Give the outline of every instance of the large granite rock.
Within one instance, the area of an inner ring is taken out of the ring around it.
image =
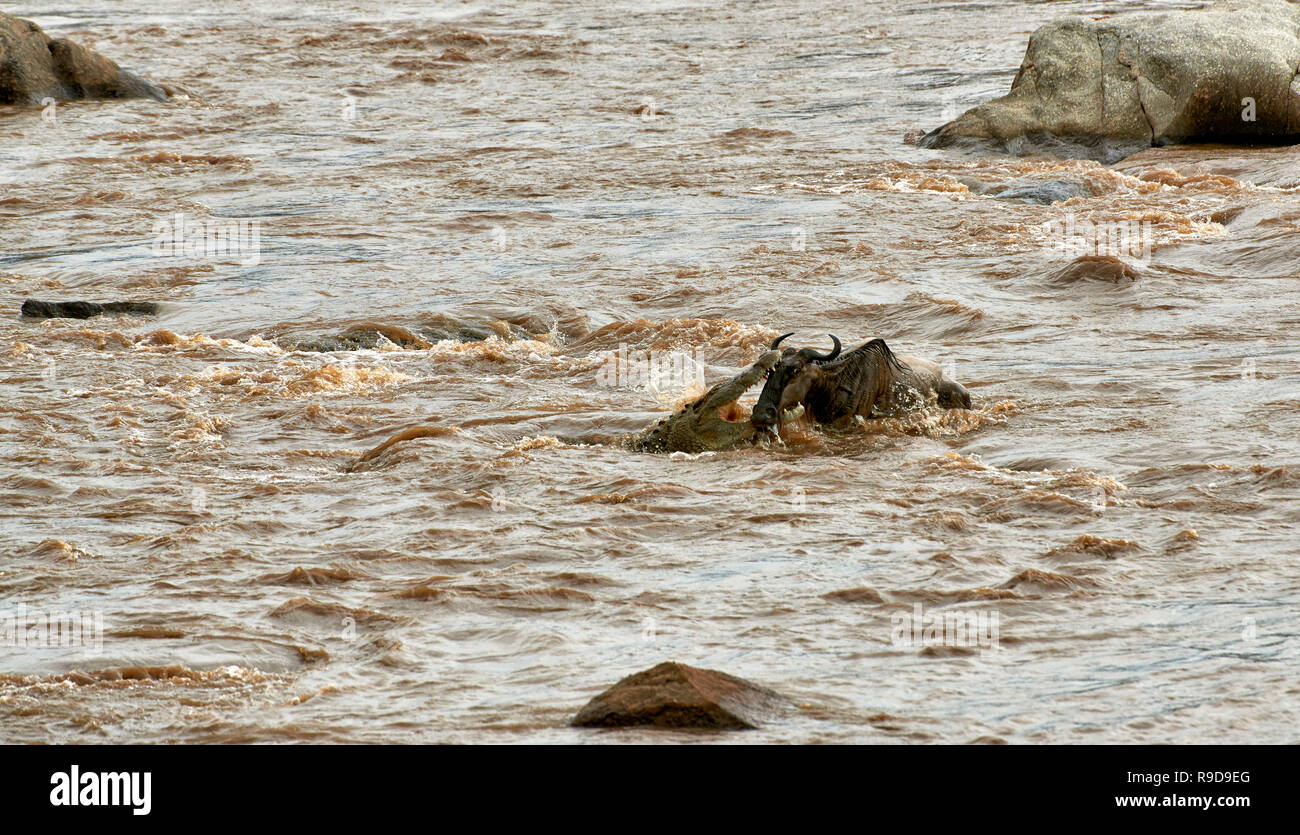
[[[1057,150],[1075,148],[1082,155],[1114,161],[1143,147],[1193,141],[1264,143],[1300,142],[1300,4],[1286,0],[1225,0],[1205,9],[1136,14],[1098,20],[1070,16],[1041,27],[1031,35],[1024,60],[1008,94],[978,106],[921,138],[921,147],[987,145],[1014,152],[1036,146]]]
[[[571,721],[571,725],[583,727],[614,727],[647,726],[652,728],[729,730],[752,729],[778,717],[792,706],[788,700],[771,690],[722,672],[696,668],[676,662],[665,662],[647,670],[628,676],[590,701]]]
[[[113,61],[87,48],[66,39],[51,39],[34,23],[0,12],[0,104],[41,104],[46,97],[61,100],[116,98],[149,98],[165,101],[167,94],[162,88],[119,68]]]

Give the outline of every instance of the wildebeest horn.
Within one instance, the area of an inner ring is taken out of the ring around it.
[[[777,338],[773,341],[769,347],[769,350],[774,350],[778,347],[781,342],[790,336],[791,336],[796,332],[789,332]]]
[[[817,355],[812,358],[816,361],[821,362],[826,362],[834,359],[840,355],[842,347],[840,340],[833,334],[828,334],[834,343],[834,348],[829,354]]]

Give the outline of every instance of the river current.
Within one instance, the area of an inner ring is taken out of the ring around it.
[[[1296,742],[1300,527],[1300,149],[1202,146],[1145,150],[1118,163],[919,149],[903,140],[1008,89],[1032,29],[1066,13],[1101,15],[1200,3],[974,2],[373,2],[142,2],[6,8],[173,89],[172,101],[83,102],[0,110],[0,612],[85,613],[99,638],[78,646],[0,646],[0,742]],[[781,445],[702,455],[633,453],[615,442],[753,360],[782,332],[804,346],[885,338],[896,351],[939,361],[972,392],[975,409],[924,413],[830,432],[794,425]],[[573,730],[565,723],[591,697],[624,676],[668,659],[725,671],[782,691],[800,706],[787,721],[729,736]],[[158,300],[161,314],[39,321],[18,317],[23,299]],[[907,623],[938,614],[979,620],[983,641],[916,640]],[[389,335],[368,348],[320,354],[291,346],[365,325]],[[232,228],[245,249],[215,254],[173,246],[180,229]],[[1076,246],[1090,228],[1133,234],[1119,254]],[[1064,182],[1076,195],[1054,204],[997,195]],[[432,428],[355,467],[365,452],[412,425]]]

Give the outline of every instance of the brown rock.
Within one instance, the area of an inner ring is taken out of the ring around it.
[[[627,677],[593,699],[579,711],[570,724],[576,727],[615,727],[646,726],[665,729],[684,729],[740,730],[757,728],[764,722],[777,718],[792,705],[789,701],[774,691],[722,672],[696,668],[676,662],[666,662]]]
[[[1133,266],[1115,255],[1084,255],[1077,258],[1044,278],[1049,283],[1059,285],[1069,285],[1090,282],[1106,283],[1119,285],[1135,282],[1141,277],[1141,273]]]
[[[823,599],[837,602],[852,603],[883,604],[885,600],[875,589],[863,586],[829,592],[823,595]]]
[[[45,98],[64,100],[95,98],[150,98],[164,101],[168,94],[161,88],[121,68],[106,57],[66,39],[52,39],[33,23],[0,12],[0,104],[42,104]]]

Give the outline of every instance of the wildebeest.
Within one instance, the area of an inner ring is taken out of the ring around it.
[[[781,359],[771,371],[751,416],[751,421],[758,430],[772,430],[785,410],[802,403],[807,415],[819,423],[832,423],[857,415],[869,418],[873,412],[888,414],[924,406],[932,395],[936,404],[943,408],[971,408],[971,397],[964,387],[945,376],[937,364],[917,358],[895,355],[882,338],[876,338],[847,353],[842,353],[841,341],[831,333],[834,349],[826,354],[812,348],[784,348]],[[792,332],[775,339],[769,350],[775,350]]]

